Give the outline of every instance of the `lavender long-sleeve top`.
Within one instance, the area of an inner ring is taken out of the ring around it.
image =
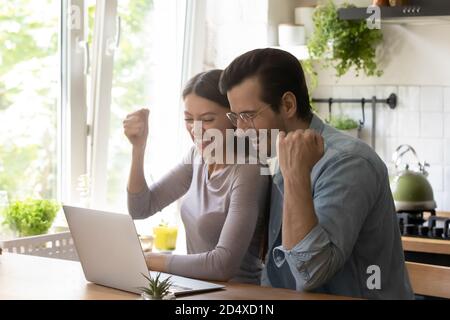
[[[160,180],[138,193],[128,193],[128,207],[130,215],[135,219],[144,219],[161,210],[174,201],[182,197],[181,216],[186,231],[187,255],[168,255],[166,268],[169,273],[208,280],[231,281],[259,284],[262,266],[259,257],[260,244],[263,234],[263,217],[265,213],[270,179],[260,173],[260,165],[240,164],[228,165],[208,178],[208,165],[201,160],[201,156],[193,147],[184,160]]]

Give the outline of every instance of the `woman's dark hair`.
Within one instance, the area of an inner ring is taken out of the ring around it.
[[[285,51],[277,49],[266,48],[253,50],[243,54],[232,61],[231,63],[222,73],[219,85],[221,92],[225,94],[234,87],[250,77],[256,76],[260,84],[262,93],[261,100],[270,105],[275,112],[279,112],[279,108],[282,96],[287,92],[291,92],[295,95],[297,103],[297,116],[305,120],[310,120],[312,114],[307,86],[303,70],[300,63],[296,57]]]
[[[218,84],[223,70],[216,69],[197,74],[187,82],[182,93],[182,96],[184,100],[189,94],[193,93],[203,98],[207,99],[216,103],[223,107],[230,108],[230,104],[228,100],[227,95],[220,92]]]

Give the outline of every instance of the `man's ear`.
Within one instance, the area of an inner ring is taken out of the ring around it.
[[[281,99],[281,108],[282,114],[288,119],[290,119],[297,116],[297,103],[295,95],[291,92],[289,91],[285,93],[284,93]]]

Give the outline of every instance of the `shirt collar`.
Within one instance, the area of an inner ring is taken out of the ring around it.
[[[323,133],[324,128],[324,124],[322,120],[317,116],[314,114],[313,114],[311,122],[309,128],[314,130],[321,134]]]

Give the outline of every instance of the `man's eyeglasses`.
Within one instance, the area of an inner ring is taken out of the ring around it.
[[[237,114],[233,112],[229,112],[225,114],[234,126],[237,126],[238,118],[239,118],[246,123],[252,123],[252,120],[255,118],[269,107],[270,107],[270,105],[266,105],[266,106],[261,108],[257,111],[245,112],[239,113]]]

